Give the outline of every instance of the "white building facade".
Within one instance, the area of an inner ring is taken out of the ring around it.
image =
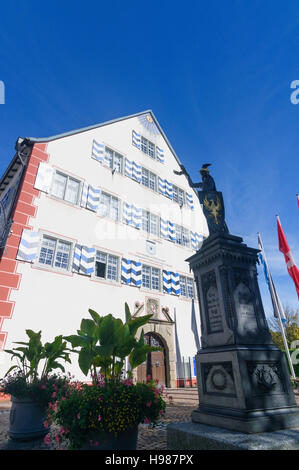
[[[200,248],[203,238],[208,236],[207,225],[195,191],[184,176],[173,172],[181,170],[180,161],[151,110],[46,139],[20,139],[16,154],[0,183],[2,255],[0,265],[0,377],[10,368],[10,357],[2,349],[12,349],[14,341],[25,341],[25,329],[42,330],[42,341],[51,341],[58,334],[73,335],[79,327],[82,318],[89,318],[89,307],[103,315],[110,313],[124,320],[124,305],[126,301],[133,312],[142,304],[141,314],[152,313],[153,317],[145,329],[147,341],[162,346],[162,353],[151,357],[136,372],[136,377],[141,380],[149,372],[168,387],[177,387],[179,378],[176,369],[178,342],[181,356],[195,356],[197,349],[194,332],[194,317],[200,332],[200,317],[193,276],[185,260]],[[72,365],[67,367],[79,380],[87,380],[77,365],[77,356],[72,356]]]

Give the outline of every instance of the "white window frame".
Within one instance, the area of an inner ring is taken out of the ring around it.
[[[124,172],[124,156],[118,152],[112,149],[111,147],[105,146],[105,153],[103,157],[103,163],[105,167],[112,169],[110,170],[114,170],[120,174],[123,174]],[[106,164],[105,156],[107,151],[107,150],[113,153],[112,154],[111,166]],[[116,155],[120,157],[121,157],[121,171],[118,171],[116,167],[115,166],[115,159]]]
[[[162,282],[161,273],[161,269],[154,266],[151,266],[146,264],[142,264],[141,267],[141,284],[143,289],[149,290],[155,292],[161,292]],[[143,268],[145,267],[149,269],[149,287],[144,286],[143,281]],[[158,271],[159,287],[159,289],[154,289],[153,286],[153,277],[152,270],[155,269]]]
[[[150,158],[155,159],[153,160],[157,159],[156,154],[156,145],[151,141],[142,135],[140,137],[140,149],[143,153],[147,154]],[[149,145],[150,143],[153,147],[153,155],[150,155],[149,150]],[[145,147],[145,151],[144,149]]]
[[[40,239],[38,251],[38,255],[37,255],[35,264],[40,267],[54,271],[59,272],[70,272],[73,256],[74,243],[66,239],[58,237],[53,236],[46,233],[42,233]],[[43,245],[43,240],[46,238],[55,241],[55,247],[52,259],[52,263],[48,264],[40,262],[41,252]],[[67,268],[55,266],[55,264],[58,248],[58,241],[69,245],[70,247],[68,261]]]
[[[64,201],[65,203],[70,204],[74,206],[79,206],[81,198],[82,190],[82,181],[62,171],[58,170],[55,169],[55,171],[52,180],[50,192],[50,195],[54,198],[60,201]],[[77,199],[75,203],[67,200],[65,198],[67,187],[69,180],[72,180],[78,183],[78,188]],[[63,197],[59,197],[53,193],[56,175],[60,175],[66,178],[66,184],[65,184]]]
[[[190,247],[190,231],[184,227],[177,224],[175,224],[175,243],[180,246],[185,247]],[[179,229],[181,237],[182,243],[178,243],[177,238],[177,230]],[[187,232],[187,243],[185,243],[183,242],[184,238],[184,233],[186,234]]]
[[[120,281],[120,257],[114,254],[100,249],[96,249],[95,256],[94,273],[94,277],[95,279],[113,283],[119,283]],[[100,254],[107,256],[106,257],[105,272],[105,277],[101,277],[96,275],[96,271],[97,255]],[[116,275],[116,279],[110,279],[107,277],[108,273],[109,260],[109,256],[116,258],[117,262],[116,271],[117,269]]]
[[[157,191],[158,183],[157,185],[158,180],[157,175],[151,171],[144,167],[141,167],[141,185],[155,192],[157,192]],[[143,179],[143,172],[144,172],[148,175],[144,176],[147,178],[148,184],[144,184]],[[154,178],[154,188],[151,187],[151,177]]]
[[[160,237],[160,219],[158,215],[154,214],[149,211],[145,209],[142,209],[142,215],[141,226],[141,230],[147,233],[157,237]],[[146,213],[148,217],[148,230],[143,229],[143,225],[144,213]],[[154,216],[157,220],[157,233],[153,232],[152,229],[153,220]]]
[[[179,204],[180,207],[182,207],[186,205],[186,195],[184,190],[177,186],[173,184],[172,189],[172,201],[178,204]],[[180,191],[182,192],[183,200],[184,201],[180,202],[180,197],[179,193]],[[174,200],[174,195],[177,190],[177,200]]]
[[[195,290],[194,279],[187,276],[181,275],[179,275],[180,287],[180,295],[185,298],[188,299],[195,299]],[[188,281],[192,283],[193,296],[191,296],[189,295],[188,286]],[[184,295],[182,292],[182,283],[184,283],[185,289],[186,294]]]
[[[105,191],[101,191],[99,202],[99,207],[97,213],[102,217],[108,218],[114,221],[119,221],[120,219],[120,199],[112,194]],[[110,197],[109,198],[109,210],[107,215],[103,215],[101,212],[102,199],[102,195]],[[118,212],[117,214],[117,218],[112,217],[111,214],[112,210],[111,203],[113,197],[117,202],[117,208]]]

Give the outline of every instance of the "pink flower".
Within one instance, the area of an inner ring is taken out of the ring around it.
[[[44,442],[46,445],[50,445],[51,443],[51,441],[50,434],[47,434],[44,438]]]
[[[100,397],[99,396],[98,401],[101,401],[102,399],[102,397]]]
[[[62,401],[65,401],[67,399],[64,397],[62,397]]]
[[[51,396],[51,398],[55,398],[57,394],[56,392],[53,392]]]
[[[149,424],[150,422],[151,421],[147,418],[145,418],[144,422],[145,424]]]
[[[59,441],[59,436],[60,435],[56,434],[55,438],[58,443]]]
[[[45,425],[43,426],[47,428],[49,425],[47,421],[44,421],[43,425]]]
[[[98,421],[101,421],[102,418],[101,415],[98,415]]]
[[[164,414],[163,410],[160,410],[159,413],[160,416],[164,416]]]
[[[150,401],[146,403],[146,407],[150,407],[152,403],[151,401]]]
[[[77,419],[80,419],[80,413],[77,414]]]
[[[41,385],[40,388],[42,389],[46,389],[46,385]]]

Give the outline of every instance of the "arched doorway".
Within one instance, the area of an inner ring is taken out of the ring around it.
[[[137,380],[144,383],[149,375],[154,380],[158,380],[160,384],[166,386],[166,359],[165,348],[161,339],[154,333],[150,332],[144,335],[145,341],[148,345],[158,347],[162,349],[159,351],[153,351],[147,354],[147,358],[145,362],[138,366],[137,371]]]

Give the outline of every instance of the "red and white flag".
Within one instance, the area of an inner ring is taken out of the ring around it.
[[[289,275],[290,275],[294,282],[297,294],[299,300],[299,271],[295,263],[294,259],[292,255],[287,241],[281,226],[280,221],[278,216],[276,216],[277,218],[278,237],[279,243],[279,250],[284,254],[287,267]]]

